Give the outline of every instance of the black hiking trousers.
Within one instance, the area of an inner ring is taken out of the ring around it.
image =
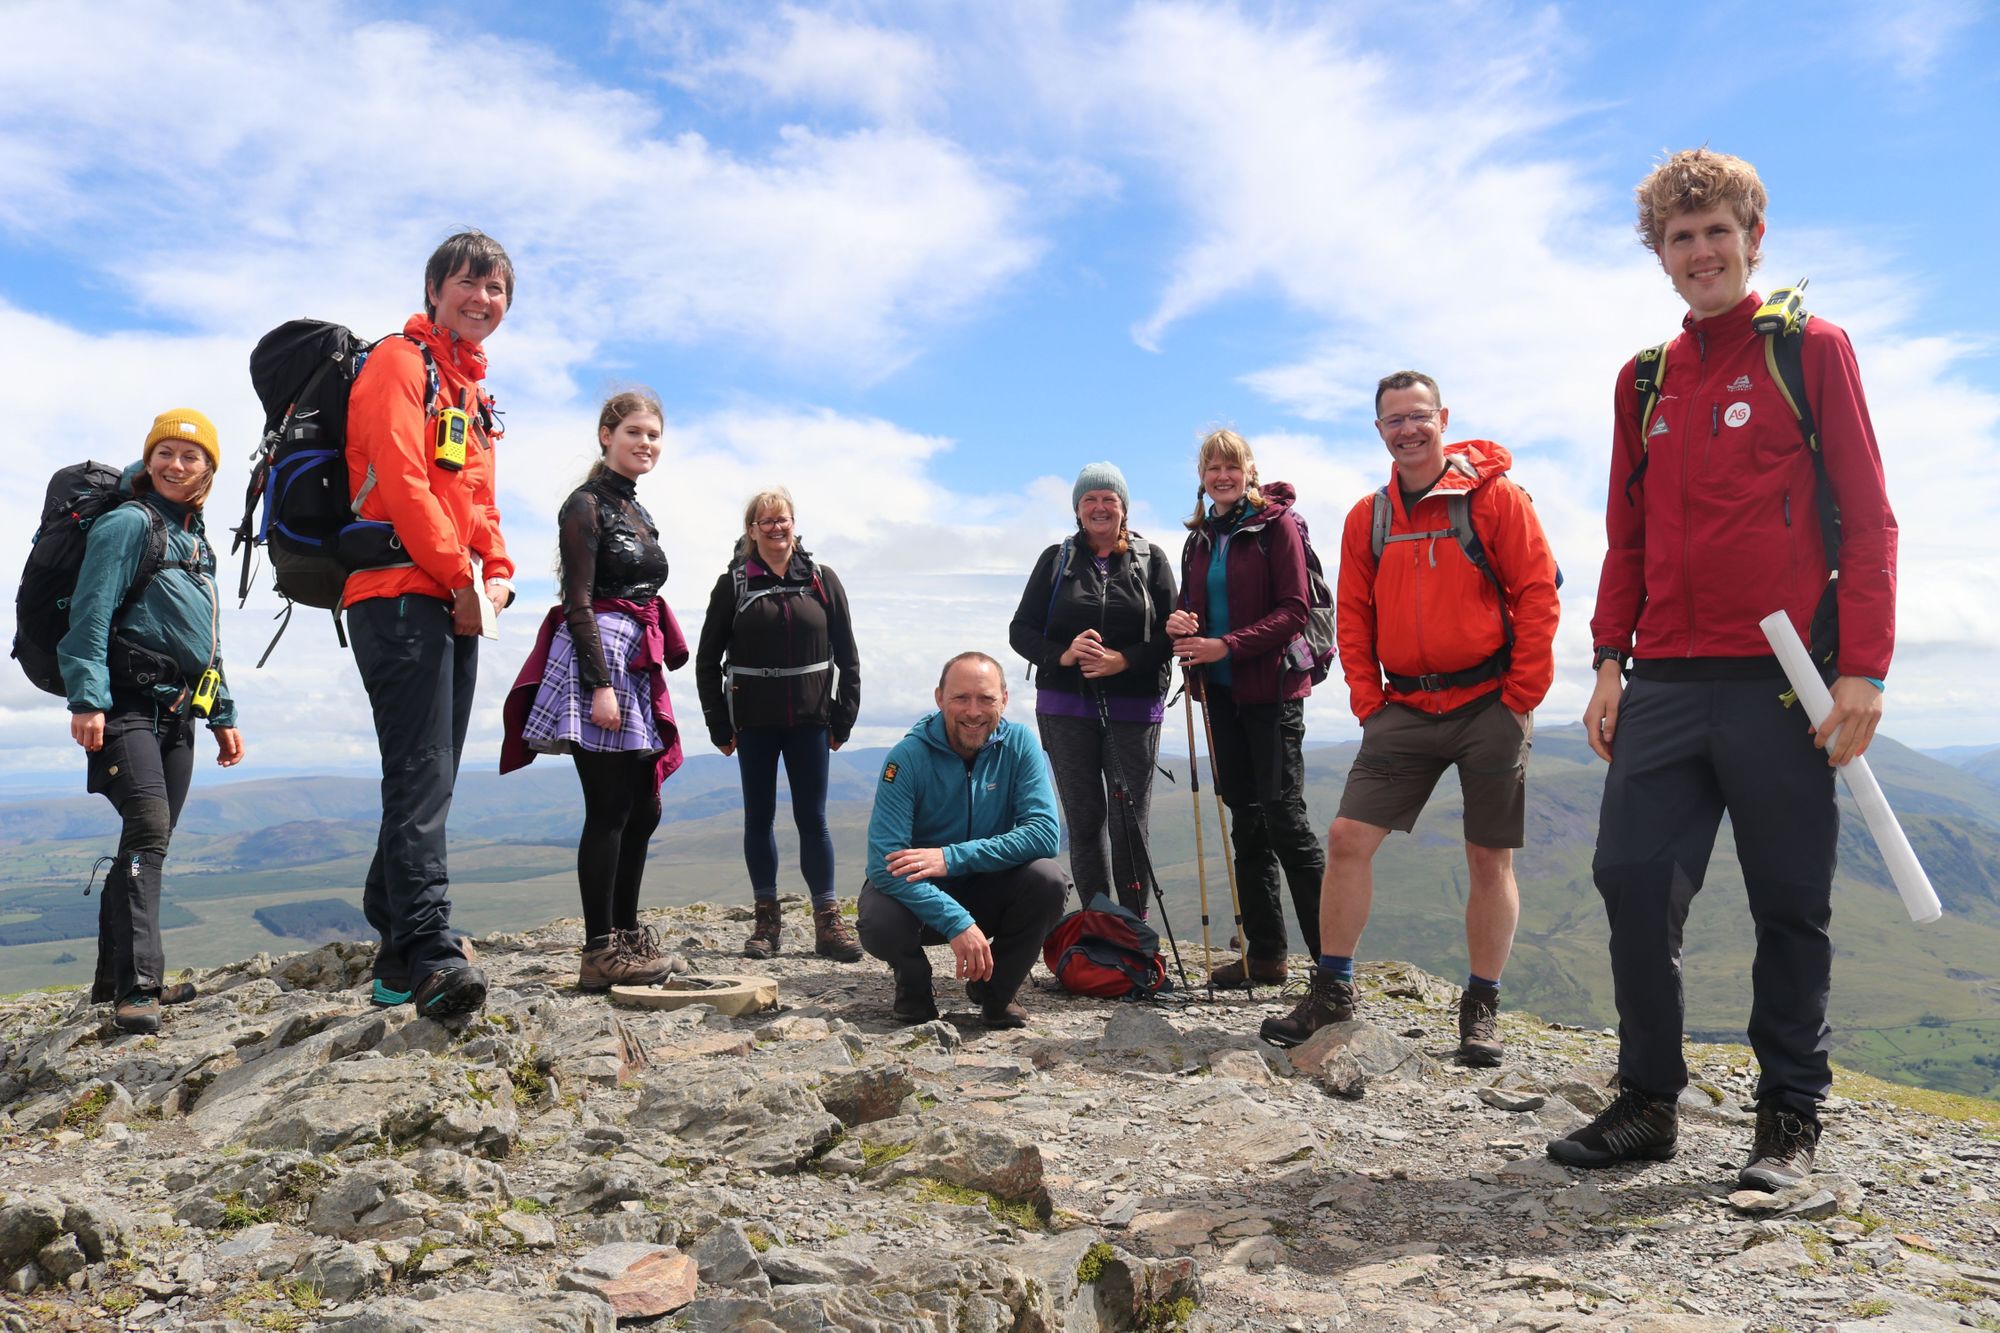
[[[1839,819],[1831,766],[1813,741],[1804,707],[1782,705],[1783,675],[1760,679],[1646,680],[1636,674],[1622,695],[1592,871],[1610,921],[1610,950],[1620,1034],[1619,1074],[1645,1092],[1671,1097],[1689,1081],[1683,1053],[1684,1004],[1681,965],[1683,929],[1693,898],[1702,885],[1722,814],[1729,814],[1756,933],[1748,1037],[1761,1067],[1756,1097],[1813,1117],[1830,1089],[1828,1002],[1833,951],[1828,931]]]
[[[994,968],[988,985],[988,1007],[998,1007],[1014,999],[1038,957],[1045,938],[1063,914],[1070,880],[1055,859],[1039,858],[1016,867],[937,881],[937,886],[965,908],[989,940]],[[929,982],[933,971],[923,948],[949,942],[940,933],[924,924],[914,912],[871,882],[865,882],[859,899],[858,936],[867,953],[887,963],[896,974],[914,984]]]
[[[1214,785],[1231,818],[1229,830],[1242,915],[1244,954],[1263,962],[1280,962],[1289,954],[1289,937],[1280,896],[1280,874],[1289,892],[1309,958],[1320,954],[1319,906],[1326,861],[1324,846],[1309,820],[1304,795],[1303,734],[1303,699],[1269,704],[1239,704],[1230,689],[1211,680],[1204,683],[1208,726],[1213,738]]]
[[[119,706],[107,711],[102,749],[88,755],[87,791],[105,795],[117,811],[122,824],[117,851],[100,893],[98,959],[90,998],[96,1003],[117,1002],[139,990],[156,994],[164,987],[164,954],[159,922],[164,859],[190,783],[193,763],[194,727],[190,717],[160,716],[153,705]]]
[[[446,824],[469,721],[477,675],[478,637],[453,634],[450,605],[432,597],[410,594],[359,601],[345,611],[350,643],[371,704],[382,762],[381,821],[377,848],[365,880],[363,909],[381,941],[373,974],[388,987],[408,992],[441,967],[462,965],[466,958],[449,931],[451,905],[448,894]]]

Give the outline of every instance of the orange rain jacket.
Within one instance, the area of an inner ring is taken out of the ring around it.
[[[1391,535],[1428,532],[1442,534],[1425,541],[1396,542],[1386,546],[1379,568],[1372,549],[1373,494],[1352,507],[1344,525],[1338,585],[1336,637],[1354,714],[1364,720],[1394,701],[1433,715],[1447,713],[1499,688],[1506,706],[1524,714],[1539,705],[1553,681],[1553,640],[1559,617],[1555,561],[1528,495],[1503,476],[1512,463],[1508,450],[1492,442],[1479,440],[1446,445],[1446,456],[1462,456],[1473,466],[1472,478],[1453,468],[1408,512],[1393,470],[1390,477]],[[1491,581],[1472,565],[1449,529],[1447,494],[1471,490],[1471,519],[1506,595],[1515,638],[1510,665],[1498,681],[1406,693],[1387,687],[1383,669],[1405,677],[1449,673],[1477,666],[1493,655],[1505,641],[1499,597]]]
[[[391,524],[412,565],[355,571],[344,585],[343,608],[368,599],[415,594],[451,601],[454,589],[472,585],[478,579],[511,579],[514,569],[502,539],[495,497],[494,434],[489,435],[479,408],[492,405],[480,387],[487,365],[482,351],[418,314],[410,316],[401,335],[384,338],[370,353],[350,393],[346,452],[350,494],[360,494],[373,468],[374,483],[362,500],[357,518]],[[474,419],[463,469],[452,471],[433,464],[432,432],[437,407],[457,404]],[[436,402],[426,406],[427,375],[418,342],[430,350],[439,381]]]

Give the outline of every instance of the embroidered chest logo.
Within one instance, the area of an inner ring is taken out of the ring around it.
[[[1733,428],[1739,428],[1746,424],[1751,417],[1751,406],[1746,402],[1739,401],[1730,405],[1725,411],[1723,417],[1724,424]]]
[[[1668,425],[1664,417],[1660,417],[1655,423],[1648,435],[1649,438],[1656,436],[1667,434],[1669,429]]]
[[[1734,392],[1739,391],[1748,391],[1753,387],[1750,377],[1746,374],[1738,376],[1735,381],[1728,385],[1726,391]]]

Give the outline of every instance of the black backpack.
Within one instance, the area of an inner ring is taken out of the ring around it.
[[[242,520],[233,532],[232,552],[244,550],[238,600],[247,599],[255,547],[268,549],[276,590],[286,603],[274,648],[296,604],[334,611],[338,633],[338,610],[350,566],[342,560],[337,545],[342,530],[355,522],[355,506],[349,490],[345,449],[349,392],[374,344],[360,340],[346,326],[303,318],[285,323],[262,337],[250,356],[250,376],[265,413],[265,430],[253,460]],[[438,393],[438,376],[429,351],[420,343],[426,371],[426,411]]]
[[[130,500],[120,492],[121,470],[93,460],[58,469],[49,482],[41,517],[16,595],[16,628],[11,655],[19,661],[30,683],[49,694],[67,696],[56,657],[56,647],[69,629],[70,606],[85,553],[89,529],[102,516]],[[150,537],[133,580],[112,621],[115,628],[165,564],[169,536],[165,521],[150,506],[138,505],[149,521]]]

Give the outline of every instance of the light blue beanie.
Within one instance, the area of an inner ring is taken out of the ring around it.
[[[1084,466],[1077,476],[1072,493],[1072,513],[1079,508],[1084,495],[1093,490],[1112,490],[1118,495],[1123,508],[1129,516],[1131,504],[1126,480],[1118,467],[1111,462],[1094,462]]]

